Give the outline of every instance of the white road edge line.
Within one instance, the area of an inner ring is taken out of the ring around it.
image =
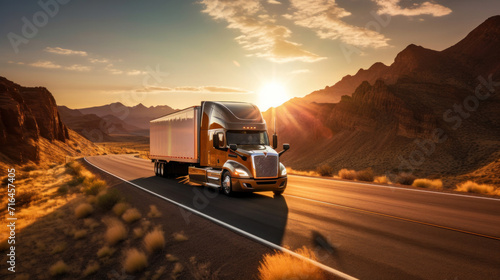
[[[298,175],[288,174],[288,176],[307,178],[326,181],[334,181],[339,182],[356,184],[364,186],[372,186],[382,188],[390,188],[399,190],[419,192],[424,192],[426,193],[437,194],[455,196],[463,197],[468,198],[484,199],[487,200],[500,201],[500,199],[487,197],[468,195],[449,193],[441,192],[437,192],[426,190],[413,189],[400,187],[396,186],[389,186],[373,184],[354,181],[348,181],[340,180],[333,178],[321,178],[309,176]]]
[[[343,279],[350,280],[358,280],[357,278],[353,277],[335,269],[305,257],[301,255],[283,247],[277,245],[259,237],[244,231],[231,225],[224,222],[216,219],[203,213],[172,200],[149,190],[129,181],[107,171],[89,162],[85,156],[84,160],[89,164],[100,170],[121,180],[131,185],[156,196],[171,203],[194,213],[197,215],[210,220],[220,225],[247,237],[263,244],[276,250],[284,252],[289,254],[297,258],[305,261],[310,263]]]

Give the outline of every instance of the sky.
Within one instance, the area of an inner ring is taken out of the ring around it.
[[[489,17],[500,14],[500,0],[467,1],[463,0],[273,0],[252,1],[248,0],[146,0],[142,1],[46,0],[33,1],[15,0],[0,0],[0,75],[23,86],[45,86],[53,94],[58,104],[74,108],[82,108],[118,102],[131,106],[141,103],[147,106],[166,105],[179,109],[199,104],[204,100],[243,101],[256,103],[262,111],[294,97],[302,97],[314,91],[334,84],[346,75],[353,75],[361,68],[366,69],[378,61],[390,66],[398,52],[411,43],[435,50],[442,50],[456,43]]]

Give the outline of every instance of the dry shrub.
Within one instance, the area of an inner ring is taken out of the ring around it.
[[[82,167],[80,164],[74,161],[70,162],[65,164],[66,172],[67,173],[71,175],[80,175],[83,168]]]
[[[326,164],[325,164],[318,167],[317,166],[316,172],[321,176],[327,176],[331,177],[333,175],[334,171],[334,169],[330,166]]]
[[[106,182],[100,179],[94,178],[86,178],[83,183],[85,187],[84,188],[84,193],[87,195],[96,195],[98,194],[105,189],[107,185]]]
[[[171,272],[171,278],[173,279],[177,279],[184,269],[184,268],[181,263],[177,262],[178,263],[175,263],[173,270]],[[210,279],[208,278],[194,278],[197,279]]]
[[[179,232],[177,232],[172,234],[173,237],[175,241],[181,242],[182,241],[187,241],[189,238],[185,235],[183,231]]]
[[[320,268],[310,263],[284,252],[275,252],[275,254],[266,254],[261,262],[258,269],[259,273],[259,279],[264,280],[287,279],[325,279],[325,276]],[[316,257],[313,251],[305,247],[303,247],[295,252],[311,260],[316,260]]]
[[[412,186],[422,188],[432,189],[439,190],[443,189],[443,184],[441,180],[439,179],[432,180],[428,179],[415,179],[412,185]]]
[[[396,183],[404,185],[412,185],[414,181],[416,178],[413,174],[404,172],[398,175],[395,180],[396,182]]]
[[[171,262],[175,262],[179,261],[179,259],[173,255],[171,254],[166,254],[166,256],[165,256],[167,260],[167,261]]]
[[[105,234],[105,238],[107,242],[111,245],[113,245],[125,239],[127,235],[127,231],[124,225],[120,222],[114,222],[109,225],[107,230]]]
[[[95,261],[90,261],[85,269],[83,273],[83,277],[85,277],[92,274],[96,273],[99,269],[100,268],[99,264]]]
[[[338,176],[342,179],[350,180],[354,180],[356,177],[356,171],[347,169],[342,169],[338,172]]]
[[[132,223],[138,220],[142,217],[141,213],[135,208],[129,208],[131,209],[127,209],[124,214],[123,212],[122,218],[125,222],[130,223]]]
[[[16,200],[16,206],[19,207],[24,205],[28,205],[32,202],[37,200],[39,198],[39,194],[35,191],[28,190],[26,191],[21,191],[17,193],[15,198]]]
[[[165,246],[165,242],[164,233],[161,229],[156,229],[152,231],[148,233],[147,233],[144,239],[144,244],[147,251],[151,253],[163,249]]]
[[[108,246],[105,246],[103,247],[97,251],[97,256],[100,258],[112,256],[116,250]]]
[[[161,278],[161,277],[165,272],[167,268],[165,267],[167,266],[161,266],[156,270],[155,274],[151,277],[151,280],[157,280]]]
[[[108,210],[112,209],[115,204],[119,202],[122,198],[122,197],[118,190],[114,189],[110,189],[105,192],[98,195],[97,198],[97,205],[101,208],[107,210]]]
[[[89,228],[90,230],[91,231],[92,231],[97,227],[99,226],[99,222],[91,218],[86,218],[88,219],[84,219],[84,226]]]
[[[150,210],[148,214],[146,215],[151,218],[161,217],[162,215],[160,211],[159,211],[155,205],[150,205]]]
[[[133,229],[133,234],[135,238],[141,238],[144,234],[144,230],[142,228],[138,227]]]
[[[59,261],[52,265],[49,269],[50,275],[52,276],[56,276],[63,275],[69,272],[69,268],[67,264],[64,263],[64,261],[60,260]]]
[[[500,189],[495,187],[495,186],[484,184],[479,184],[472,181],[467,181],[457,185],[455,191],[465,192],[483,194],[496,195],[500,195]]]
[[[319,176],[319,174],[317,172],[313,171],[305,171],[295,170],[291,168],[287,167],[286,166],[287,174],[295,175],[312,176]]]
[[[112,211],[118,216],[122,216],[124,212],[128,209],[129,209],[130,205],[128,203],[122,202],[120,202],[113,206]]]
[[[126,272],[129,273],[133,273],[141,271],[147,267],[147,259],[146,255],[142,252],[134,248],[133,249],[129,249],[126,253],[125,259],[123,263],[123,267]]]
[[[210,279],[219,279],[220,267],[217,271],[212,272],[210,268],[210,263],[206,262],[202,263],[199,263],[194,256],[189,259],[188,267],[187,265],[187,267],[192,277],[190,278],[199,280]],[[178,270],[183,267],[182,266],[178,266]]]
[[[87,217],[94,211],[93,206],[87,203],[82,203],[76,207],[75,210],[75,216],[79,219]]]
[[[74,232],[74,239],[81,239],[88,235],[86,234],[88,233],[87,230],[84,229],[78,230]]]
[[[57,254],[63,252],[66,248],[67,246],[65,242],[61,242],[63,243],[60,243],[54,246],[53,247],[51,254]]]
[[[356,180],[361,181],[369,182],[373,182],[374,178],[374,174],[372,169],[371,168],[367,168],[369,169],[366,169],[359,171],[356,172]]]
[[[388,184],[389,182],[388,178],[386,177],[388,176],[382,175],[384,176],[379,176],[375,177],[374,182],[377,183],[384,184]]]

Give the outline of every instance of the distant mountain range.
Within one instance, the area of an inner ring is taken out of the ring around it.
[[[276,108],[279,139],[291,143],[291,149],[282,158],[287,165],[297,169],[314,169],[321,164],[328,164],[337,170],[341,168],[363,169],[371,167],[379,173],[409,171],[421,176],[468,174],[489,165],[490,171],[500,166],[500,82],[500,15],[488,19],[455,45],[442,51],[436,51],[412,44],[399,53],[390,67],[378,62],[366,70],[360,70],[353,76],[347,76],[333,86],[314,92],[303,98],[295,98]],[[272,123],[272,108],[264,113],[267,123]]]
[[[110,104],[96,107],[77,109],[71,109],[65,106],[58,106],[59,112],[63,121],[66,125],[84,136],[88,139],[95,142],[108,141],[112,141],[115,139],[113,135],[132,135],[149,137],[149,121],[155,118],[174,112],[175,110],[168,106],[164,105],[146,107],[141,104],[132,107],[126,106],[118,102]]]

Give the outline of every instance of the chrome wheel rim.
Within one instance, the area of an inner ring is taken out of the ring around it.
[[[227,176],[224,176],[223,184],[223,188],[225,193],[230,193],[231,191],[231,187],[230,176],[226,175]]]

